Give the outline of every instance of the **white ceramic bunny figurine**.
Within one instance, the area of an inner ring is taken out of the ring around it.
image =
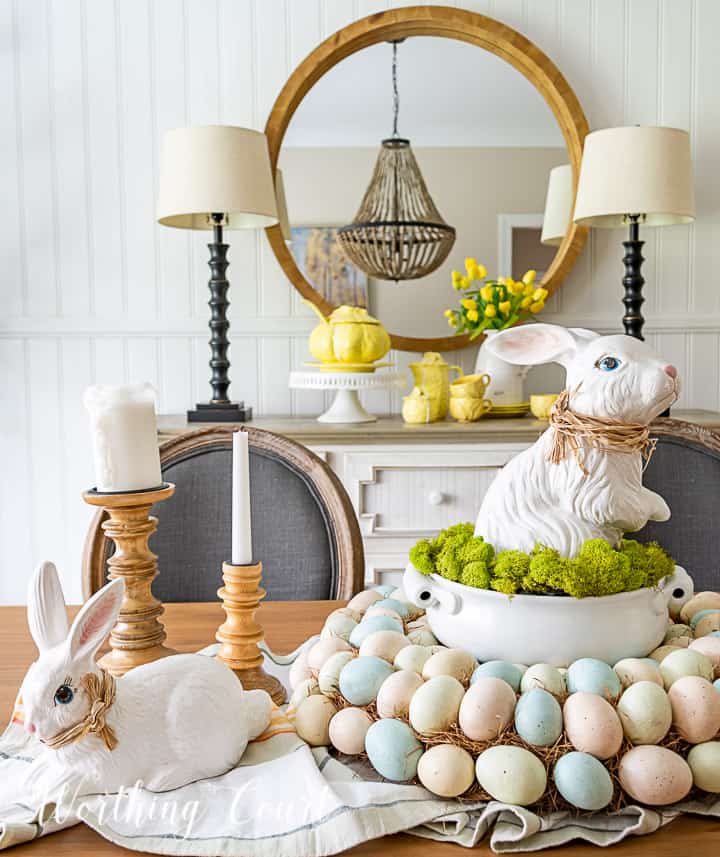
[[[552,425],[532,446],[513,459],[502,469],[486,494],[480,510],[475,532],[499,549],[517,549],[529,552],[538,542],[558,550],[563,556],[574,557],[585,540],[601,537],[616,547],[624,532],[638,531],[650,520],[666,521],[671,513],[663,498],[642,486],[643,461],[640,452],[628,452],[592,446],[580,441],[584,472],[571,452],[557,464],[549,461],[555,433]],[[675,401],[680,388],[676,369],[659,358],[644,342],[625,335],[602,336],[590,331],[545,324],[532,324],[509,328],[483,345],[508,362],[533,365],[557,361],[567,369],[566,389],[570,392],[569,409],[578,414],[647,425]]]
[[[49,793],[69,783],[78,794],[96,791],[114,792],[140,782],[151,791],[169,790],[202,778],[217,776],[232,768],[240,760],[249,740],[258,736],[269,724],[272,703],[268,694],[261,690],[246,691],[231,670],[213,658],[195,654],[175,655],[138,667],[115,681],[113,698],[113,682],[95,663],[96,653],[118,618],[125,586],[121,578],[108,583],[83,605],[69,631],[63,595],[55,566],[47,561],[38,567],[29,587],[28,610],[29,627],[40,653],[26,675],[21,689],[26,730],[48,746],[32,764],[28,782],[34,790]],[[94,712],[91,731],[65,742],[77,724],[88,724]],[[97,688],[107,704],[97,703]]]

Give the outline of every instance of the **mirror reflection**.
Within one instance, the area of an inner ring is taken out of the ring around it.
[[[550,170],[569,161],[561,130],[541,95],[521,73],[495,55],[467,43],[436,37],[410,37],[397,45],[398,137],[407,139],[428,193],[443,221],[455,229],[455,240],[446,258],[433,272],[419,278],[395,281],[368,275],[349,260],[338,238],[338,229],[352,223],[370,186],[382,141],[393,137],[393,44],[381,43],[359,51],[332,68],[303,99],[289,124],[280,155],[292,235],[291,249],[300,270],[321,295],[333,304],[350,303],[367,307],[392,333],[408,336],[444,336],[449,332],[443,310],[457,301],[451,282],[451,270],[462,269],[467,256],[483,261],[491,275],[519,277],[529,268],[546,271],[555,255],[556,246],[540,242]]]

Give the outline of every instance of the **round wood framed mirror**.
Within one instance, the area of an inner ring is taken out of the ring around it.
[[[573,192],[577,184],[584,137],[588,131],[588,124],[578,99],[554,63],[528,39],[504,24],[480,14],[449,7],[420,6],[390,10],[356,21],[326,39],[295,69],[275,101],[265,127],[273,170],[277,169],[282,147],[291,122],[301,104],[316,83],[342,62],[373,46],[418,36],[453,40],[483,49],[511,66],[529,81],[552,113],[564,143],[563,158],[572,166]],[[325,314],[332,311],[335,303],[321,293],[301,270],[278,225],[266,230],[270,244],[284,272],[299,293]],[[564,236],[543,274],[542,283],[551,293],[557,290],[571,269],[586,240],[587,228],[575,226],[570,219]],[[409,332],[399,332],[370,305],[370,312],[378,316],[390,331],[393,347],[398,350],[420,352],[428,350],[449,351],[468,345],[467,336],[414,336]],[[360,201],[360,195],[348,201],[348,222]],[[518,276],[508,271],[496,271],[500,274]],[[370,177],[369,171],[365,177],[366,184]],[[454,267],[458,267],[456,252]]]

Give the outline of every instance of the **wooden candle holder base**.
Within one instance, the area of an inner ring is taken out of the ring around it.
[[[83,498],[88,504],[106,509],[110,518],[102,523],[103,530],[115,544],[115,553],[108,559],[109,579],[120,577],[125,581],[125,592],[117,623],[110,634],[111,651],[100,660],[99,664],[117,678],[132,668],[176,653],[164,645],[166,633],[158,617],[164,612],[161,602],[154,597],[151,590],[152,581],[158,574],[157,558],[149,548],[148,539],[157,528],[158,519],[149,515],[152,505],[173,495],[175,485],[166,483],[156,489],[124,493],[84,492]]]
[[[263,638],[263,630],[254,617],[265,592],[260,585],[263,564],[249,565],[234,565],[223,562],[223,580],[225,585],[217,591],[227,617],[216,633],[216,638],[221,645],[216,657],[234,671],[246,689],[262,689],[268,692],[276,704],[280,705],[286,701],[286,692],[279,680],[265,672],[262,665],[264,658],[258,644]]]

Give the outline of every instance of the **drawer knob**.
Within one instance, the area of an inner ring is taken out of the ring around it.
[[[429,493],[427,499],[430,505],[434,506],[438,506],[442,504],[445,500],[445,494],[439,491],[435,490]]]

